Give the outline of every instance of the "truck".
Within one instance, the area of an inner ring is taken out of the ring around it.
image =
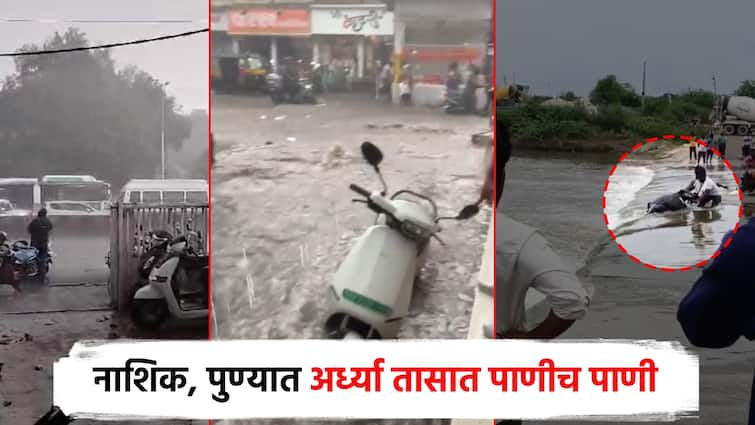
[[[744,136],[748,134],[755,135],[755,99],[743,96],[721,96],[717,100],[713,113],[714,126],[721,129],[727,135],[731,135]]]

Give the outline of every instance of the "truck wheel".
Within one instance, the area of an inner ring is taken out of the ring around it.
[[[167,305],[163,299],[140,299],[136,300],[133,300],[131,307],[131,316],[132,320],[137,327],[144,330],[153,330],[159,328],[160,326],[168,316],[168,309]]]
[[[742,136],[744,136],[748,134],[748,130],[746,126],[741,126],[737,127],[737,135]]]
[[[737,129],[734,125],[730,124],[727,124],[723,126],[723,128],[724,132],[728,135],[731,136],[735,134]]]

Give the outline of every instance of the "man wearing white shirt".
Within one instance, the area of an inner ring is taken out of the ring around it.
[[[704,207],[709,203],[711,208],[720,204],[722,200],[721,192],[719,188],[720,185],[715,182],[708,176],[705,168],[701,166],[697,166],[695,169],[695,179],[684,189],[698,199],[697,205],[700,207]]]

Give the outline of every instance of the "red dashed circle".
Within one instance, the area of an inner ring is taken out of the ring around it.
[[[631,152],[626,152],[621,155],[617,163],[611,169],[604,185],[602,198],[603,218],[611,238],[617,245],[620,251],[628,255],[631,260],[648,268],[654,270],[659,270],[665,272],[680,272],[692,270],[694,268],[702,268],[721,254],[721,249],[725,249],[729,247],[732,241],[732,236],[729,236],[722,244],[723,248],[719,248],[709,259],[701,261],[696,264],[680,268],[662,267],[644,262],[635,256],[630,254],[627,250],[618,240],[614,232],[608,227],[609,223],[608,215],[606,211],[607,200],[606,195],[609,186],[610,178],[616,171],[620,163],[628,158],[629,154],[638,150],[645,145],[654,143],[660,140],[671,141],[678,139],[682,141],[689,142],[695,138],[691,136],[677,136],[669,134],[661,137],[663,138],[655,137],[649,138],[642,142],[635,145],[631,148]],[[732,174],[738,187],[738,196],[740,203],[738,211],[738,220],[731,232],[733,236],[739,230],[739,222],[743,216],[743,193],[740,187],[740,181],[733,169],[731,164],[727,159],[723,159],[723,162]],[[695,140],[698,145],[708,146],[703,140],[699,139]],[[720,153],[717,149],[713,148],[711,150],[717,157],[721,157]]]

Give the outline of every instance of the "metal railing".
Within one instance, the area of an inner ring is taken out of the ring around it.
[[[161,230],[169,231],[174,237],[189,233],[200,236],[199,241],[202,253],[206,253],[208,249],[207,231],[209,222],[209,211],[208,204],[116,204],[111,207],[110,232],[110,248],[106,261],[110,269],[110,275],[108,283],[108,290],[112,307],[120,311],[126,310],[138,279],[138,267],[141,255],[146,250],[150,232]]]

